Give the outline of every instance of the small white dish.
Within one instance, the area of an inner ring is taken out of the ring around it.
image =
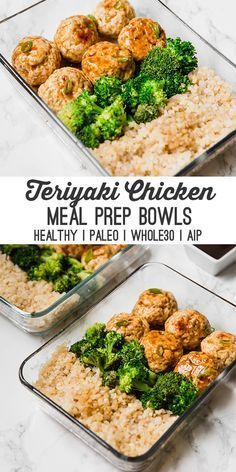
[[[208,254],[201,249],[193,245],[185,245],[185,249],[188,256],[191,261],[208,273],[212,275],[217,275],[228,267],[236,261],[236,247],[233,248],[228,252],[224,255],[218,259]]]

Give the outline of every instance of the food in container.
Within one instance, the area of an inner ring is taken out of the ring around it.
[[[55,112],[59,112],[61,108],[65,106],[69,102],[76,99],[84,91],[91,91],[92,87],[91,83],[84,74],[80,70],[73,67],[64,67],[55,71],[54,71],[46,81],[39,87],[38,94],[51,109]]]
[[[132,54],[136,61],[142,61],[148,54],[152,50],[154,46],[162,47],[166,47],[166,37],[165,32],[161,26],[156,22],[150,19],[146,18],[135,18],[130,21],[128,25],[121,30],[118,40],[120,47],[127,48]]]
[[[221,331],[215,331],[201,341],[201,350],[206,354],[215,360],[215,361],[220,367],[222,369],[226,367],[232,363],[235,359],[236,355],[236,336],[232,334]]]
[[[165,324],[165,330],[170,333],[181,339],[183,346],[186,350],[193,350],[199,347],[201,342],[207,335],[211,333],[211,327],[206,317],[202,314],[195,310],[181,310],[176,312],[168,318]]]
[[[195,351],[191,351],[191,352],[183,356],[179,361],[175,368],[175,372],[177,372],[183,375],[192,381],[197,388],[204,390],[217,376],[220,370],[218,365],[213,358],[209,356],[202,352]]]
[[[123,335],[126,340],[140,340],[149,330],[149,325],[145,319],[143,319],[137,315],[126,313],[123,312],[115,315],[108,321],[107,326],[107,331],[115,331],[120,334]]]
[[[148,0],[144,7],[138,0],[133,0],[130,5],[135,7],[137,18],[133,18],[122,29],[129,28],[130,23],[145,20],[156,23],[156,36],[167,34],[167,46],[159,47],[155,43],[149,53],[152,57],[153,51],[172,51],[179,64],[167,73],[156,69],[154,77],[159,83],[159,89],[148,93],[133,89],[131,105],[127,101],[115,100],[114,89],[108,102],[115,102],[111,109],[107,109],[112,104],[100,106],[100,111],[89,113],[80,121],[72,124],[68,117],[69,112],[74,113],[77,108],[77,104],[58,115],[61,120],[76,137],[72,140],[69,133],[71,143],[75,149],[83,144],[82,148],[94,170],[117,175],[173,175],[190,172],[205,163],[211,155],[215,155],[235,138],[235,120],[236,116],[234,96],[227,82],[234,88],[235,84],[234,80],[235,72],[234,66],[203,41],[161,3]],[[69,0],[65,6],[62,1],[52,24],[45,26],[50,38],[53,37],[59,22],[66,16],[79,16],[73,0]],[[81,12],[98,26],[98,21],[94,15],[97,4],[95,0],[90,0],[90,5],[81,5]],[[135,76],[149,75],[150,71],[146,66],[147,57],[142,61],[136,61]],[[117,15],[124,12],[124,4],[104,2],[109,13],[117,9]],[[92,48],[106,40],[116,46],[114,39],[102,35]],[[32,12],[50,9],[46,1],[45,5],[32,7]],[[120,74],[120,68],[110,66],[109,73],[115,70],[116,76]],[[53,120],[60,130],[66,131],[54,116]],[[10,71],[15,73],[3,57],[3,62]],[[76,115],[81,117],[81,102],[78,103],[79,110]],[[8,24],[1,26],[2,30],[8,31]],[[90,104],[85,99],[83,107],[88,108]],[[71,66],[71,62],[63,63],[62,66]],[[93,96],[99,101],[97,94],[93,92]],[[199,62],[199,68],[197,68],[196,58]],[[122,77],[120,86],[124,86]],[[41,109],[46,109],[41,102]],[[92,149],[92,155],[87,149]],[[22,18],[18,17],[18,24]],[[27,25],[32,24],[28,20]],[[31,11],[24,16],[30,15]]]
[[[36,245],[29,246],[25,245],[6,245],[0,249],[0,312],[26,331],[37,333],[45,332],[63,320],[70,319],[86,307],[92,304],[113,287],[132,270],[138,260],[145,252],[145,248],[129,246],[112,246],[108,252],[107,248],[102,257],[96,257],[96,251],[100,251],[98,246],[73,245],[62,245],[52,246],[51,252],[45,246],[41,248]],[[33,267],[33,258],[37,257],[37,252],[45,257],[48,252],[47,262],[45,261],[37,266]],[[59,268],[59,273],[45,273],[45,263],[47,268],[54,270]],[[84,264],[92,263],[89,270],[85,269]],[[21,250],[15,250],[23,248],[24,258],[20,257]],[[68,258],[73,263],[68,267]],[[61,262],[63,267],[62,273],[60,272]],[[80,262],[83,257],[84,263]],[[9,254],[3,253],[3,250]]]
[[[22,39],[15,48],[12,54],[12,62],[15,68],[18,72],[31,86],[35,87],[44,83],[54,71],[60,67],[61,57],[60,53],[55,43],[39,36],[27,36]]]
[[[183,353],[183,347],[181,341],[173,335],[165,331],[151,330],[147,335],[142,338],[141,342],[144,347],[145,353],[149,367],[155,372],[162,372],[176,365],[178,361],[181,357]]]
[[[109,246],[75,245],[67,249],[65,245],[49,246],[27,245],[0,245],[0,254],[2,266],[1,295],[7,297],[9,301],[14,303],[21,309],[28,311],[38,311],[44,309],[52,302],[57,300],[61,294],[67,293],[82,281],[88,277],[97,269],[122,249],[122,246]],[[40,292],[43,292],[43,296],[39,297]],[[76,254],[76,257],[70,254]]]
[[[178,308],[177,301],[172,293],[164,290],[160,290],[156,288],[151,288],[141,293],[138,300],[133,309],[133,313],[147,320],[150,326],[155,328],[162,325]]]
[[[82,15],[78,15],[67,18],[60,23],[55,34],[54,40],[63,57],[68,60],[75,63],[81,62],[84,54],[87,50],[87,49],[98,41],[98,34],[96,24],[92,18],[87,16]]]
[[[106,41],[97,43],[96,45],[90,47],[84,55],[82,61],[82,70],[94,85],[99,78],[106,76],[113,76],[125,81],[131,78],[134,74],[135,66],[133,58],[128,49],[119,47],[118,45]]]
[[[121,313],[112,317],[106,324],[97,322],[88,328],[83,337],[68,347],[60,346],[42,368],[35,384],[37,389],[57,403],[104,439],[121,453],[133,456],[146,452],[163,432],[176,419],[176,415],[181,415],[210,383],[214,381],[223,368],[236,360],[236,337],[227,333],[215,333],[209,336],[210,323],[205,316],[194,310],[176,311],[179,324],[182,320],[182,332],[173,334],[166,330],[168,321],[175,317],[175,313],[169,316],[161,331],[152,329],[145,319],[145,332],[140,333],[140,318],[138,314]],[[192,345],[196,346],[196,326],[201,324],[198,340],[204,337],[201,346],[205,348],[205,352],[193,351],[183,355],[184,351]],[[224,338],[225,355],[223,364],[217,360],[221,360],[221,342]],[[214,344],[214,355],[210,349],[206,354],[207,346]],[[125,439],[132,434],[132,447]],[[185,329],[187,334],[188,343],[183,342]],[[215,335],[215,343],[211,337]],[[149,438],[145,438],[149,430]],[[155,435],[152,431],[156,427]],[[158,288],[158,293],[163,292]]]
[[[120,307],[121,311],[131,313],[140,292],[151,287],[164,287],[174,294],[181,310],[188,309],[194,300],[200,313],[205,312],[211,326],[220,327],[229,333],[234,330],[235,306],[162,264],[150,263],[140,268],[122,284],[101,302],[35,353],[30,356],[22,365],[20,371],[21,380],[41,401],[42,407],[67,428],[122,470],[140,471],[147,468],[170,438],[179,431],[181,425],[190,421],[192,412],[196,417],[196,411],[216,387],[234,367],[235,361],[223,371],[216,366],[216,361],[202,353],[208,360],[208,365],[214,361],[214,379],[202,392],[188,379],[177,372],[173,372],[174,364],[169,371],[153,372],[148,364],[142,344],[136,340],[127,340],[118,332],[107,331],[107,325],[113,313]],[[177,399],[175,394],[181,390],[181,396]],[[149,333],[161,331],[149,328]],[[208,381],[212,381],[213,377],[208,374]],[[163,323],[161,332],[165,332]]]
[[[103,36],[110,38],[118,38],[119,34],[124,27],[135,17],[135,12],[133,8],[130,3],[126,0],[101,0],[97,5],[93,13],[96,20],[99,33]]]

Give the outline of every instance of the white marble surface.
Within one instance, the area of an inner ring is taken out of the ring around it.
[[[20,96],[9,81],[7,76],[0,67],[0,165],[0,175],[87,175],[91,172],[82,167],[77,156],[73,155],[60,141],[37,114],[30,108]],[[232,60],[236,62],[236,31],[235,27],[236,5],[235,0],[190,0],[164,0],[166,4],[202,35]],[[208,175],[236,175],[236,145],[234,147],[219,156],[217,160],[205,167],[201,174]],[[1,0],[0,5],[0,20],[35,2],[31,0]]]
[[[21,332],[6,319],[0,316],[0,376],[1,380],[0,395],[0,472],[47,472],[52,471],[63,472],[67,471],[74,472],[115,472],[114,468],[80,441],[50,418],[40,411],[32,395],[22,387],[18,379],[18,368],[22,360],[39,346],[44,340]],[[161,467],[157,469],[154,463],[153,471],[172,472],[234,472],[236,467],[236,413],[235,409],[236,395],[236,371],[227,382],[216,391],[208,404],[197,416],[189,431],[183,433],[171,443],[161,458]],[[183,247],[153,247],[151,258],[168,264],[231,301],[236,302],[236,269],[235,265],[216,278],[210,276],[199,269],[188,260]]]

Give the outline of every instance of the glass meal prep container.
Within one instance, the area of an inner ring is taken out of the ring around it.
[[[188,424],[195,415],[197,409],[202,407],[217,385],[226,380],[229,373],[236,366],[236,361],[224,370],[217,378],[173,424],[145,454],[135,457],[129,457],[122,455],[64,410],[35,388],[34,384],[38,377],[41,366],[49,359],[58,346],[63,345],[69,346],[83,337],[85,330],[95,322],[106,322],[115,313],[131,311],[140,293],[151,287],[158,287],[170,291],[175,295],[180,308],[193,308],[205,314],[214,328],[231,332],[235,332],[236,306],[222,298],[171,268],[160,263],[152,262],[141,266],[121,284],[98,304],[47,343],[32,354],[23,362],[20,368],[20,380],[39,400],[43,409],[60,423],[117,467],[126,471],[140,471],[148,467],[154,459],[160,458],[160,454],[164,447],[175,434]]]
[[[30,313],[23,311],[2,297],[0,295],[0,314],[5,316],[20,328],[32,334],[45,334],[60,323],[64,322],[68,323],[73,319],[78,316],[99,300],[100,300],[130,274],[140,263],[140,259],[148,252],[147,247],[129,245],[124,248],[96,270],[88,277],[82,281],[71,290],[62,296],[52,304],[43,310],[38,312]]]
[[[92,175],[108,175],[107,171],[92,154],[63,124],[57,117],[39,97],[35,91],[21,78],[11,65],[11,54],[18,41],[27,35],[42,35],[51,40],[61,19],[77,14],[90,14],[99,0],[89,0],[85,2],[78,2],[78,0],[42,0],[26,10],[0,22],[0,62],[8,72],[10,77],[19,90],[28,100],[33,108],[37,106],[37,111],[41,112],[44,119],[65,144],[74,152],[83,165],[87,167]],[[235,93],[236,89],[236,66],[202,38],[159,0],[130,0],[136,11],[137,16],[146,16],[158,21],[166,31],[168,36],[175,37],[179,36],[183,39],[191,41],[196,48],[200,66],[206,66],[213,69],[220,77],[231,85]],[[187,175],[199,171],[201,167],[215,157],[230,144],[236,140],[236,130],[234,130],[189,163],[180,169],[176,175]]]

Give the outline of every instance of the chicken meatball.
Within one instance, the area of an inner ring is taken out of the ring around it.
[[[181,341],[172,334],[162,331],[156,331],[152,330],[154,331],[149,331],[149,333],[141,339],[141,343],[144,347],[146,356],[148,363],[150,369],[157,373],[165,371],[167,369],[175,366],[183,354],[183,349]]]
[[[135,12],[133,8],[127,0],[102,0],[97,6],[94,15],[96,19],[98,28],[100,34],[112,38],[117,38],[119,35],[123,27],[125,27],[135,16]]]
[[[123,335],[127,341],[136,340],[140,340],[149,330],[149,326],[147,322],[139,317],[128,313],[121,313],[113,316],[107,323],[106,328],[109,331],[115,331]]]
[[[153,47],[166,47],[166,36],[164,31],[160,25],[156,22],[150,19],[144,18],[135,18],[130,21],[128,25],[123,28],[119,36],[118,41],[120,47],[128,49],[136,60],[139,61],[143,60],[146,57]]]
[[[56,44],[40,36],[27,36],[20,41],[14,50],[12,56],[12,61],[13,65],[17,71],[29,85],[36,87],[44,83],[53,72],[60,67],[61,61],[61,56]]]
[[[201,344],[201,348],[202,352],[206,354],[215,360],[219,365],[220,369],[223,369],[228,366],[234,361],[236,360],[236,336],[232,334],[221,331],[215,331],[204,339]]]
[[[123,250],[126,246],[127,245],[109,245],[111,254],[113,256],[117,254],[119,252]]]
[[[74,62],[81,62],[84,54],[88,48],[94,44],[99,40],[98,33],[95,21],[87,16],[81,15],[73,16],[66,19],[61,22],[56,32],[54,40],[63,57],[68,60]]]
[[[135,69],[135,64],[131,54],[127,49],[121,48],[115,44],[105,41],[104,42],[100,42],[89,48],[83,57],[82,64],[82,69],[86,76],[90,79],[93,84],[102,76],[114,76],[119,78],[125,82],[133,76]]]
[[[177,311],[166,320],[165,327],[166,331],[173,334],[177,337],[181,339],[183,346],[186,350],[191,350],[195,349],[199,347],[202,340],[204,338],[211,332],[211,327],[209,322],[205,316],[197,311],[193,310],[183,310],[181,311]]]
[[[85,248],[81,257],[81,261],[83,264],[86,270],[94,271],[95,270],[101,265],[109,260],[113,255],[110,245],[90,245],[86,247]]]
[[[51,109],[55,112],[59,112],[63,107],[67,103],[75,99],[84,91],[92,91],[92,85],[91,83],[80,70],[70,67],[64,67],[55,71],[54,71],[52,75],[48,78],[46,82],[39,87],[38,94]]]
[[[173,294],[169,292],[155,288],[152,288],[142,292],[138,300],[133,309],[133,313],[142,317],[146,319],[150,326],[153,328],[162,326],[169,317],[178,309],[177,302]]]
[[[201,352],[193,351],[182,357],[176,366],[174,371],[179,373],[183,375],[193,382],[196,387],[202,391],[216,378],[219,373],[219,368],[216,362],[212,358]]]

